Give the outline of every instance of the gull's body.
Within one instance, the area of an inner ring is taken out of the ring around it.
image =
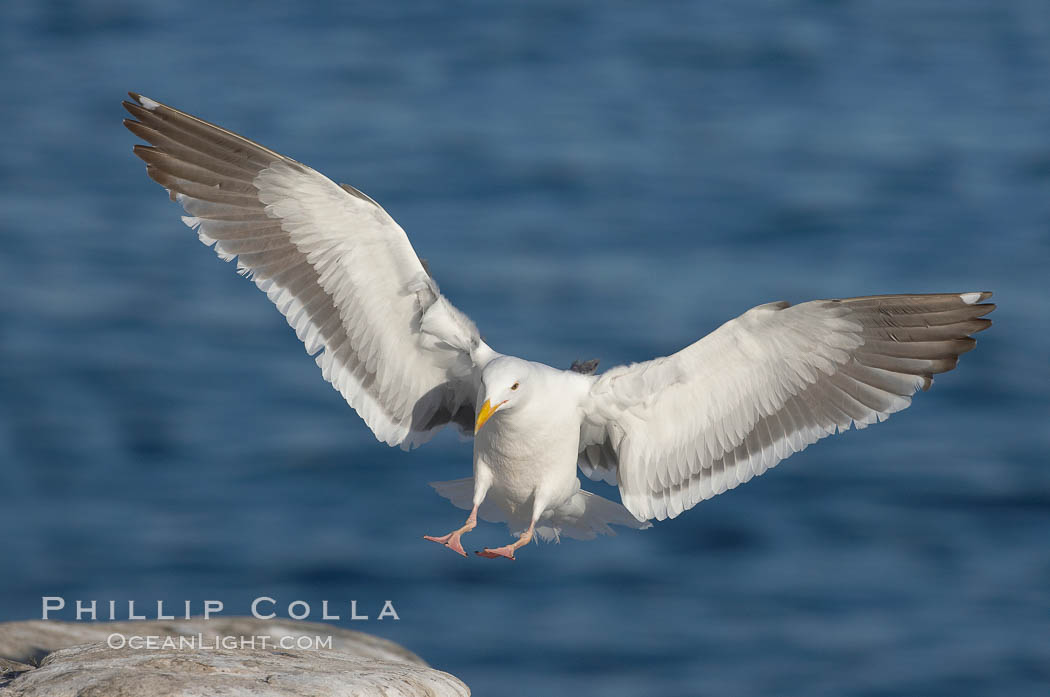
[[[471,513],[463,528],[433,539],[463,554],[460,537],[474,527],[478,518],[505,523],[520,536],[514,543],[478,554],[508,557],[534,537],[591,539],[617,525],[640,529],[743,483],[817,440],[855,425],[862,428],[908,406],[915,390],[928,388],[934,374],[950,370],[975,341],[968,336],[989,326],[987,292],[879,296],[757,306],[674,355],[597,374],[558,369],[498,353],[483,341],[475,325],[442,295],[399,226],[380,206],[356,189],[335,183],[308,167],[225,130],[134,93],[126,126],[154,147],[135,146],[150,173],[186,210],[185,222],[224,259],[236,261],[285,316],[323,372],[381,441],[406,448],[417,447],[448,423],[474,438],[474,477],[433,484],[440,494]],[[577,470],[618,487],[623,505],[581,490]]]
[[[578,424],[580,420],[580,401],[587,393],[587,380],[582,376],[510,357],[500,357],[495,363],[493,372],[501,369],[509,373],[530,391],[530,398],[515,410],[499,410],[475,436],[474,459],[475,480],[491,483],[491,491],[515,526],[529,523],[530,516],[562,505],[580,489],[576,465],[579,437],[579,428],[565,428],[564,424]]]

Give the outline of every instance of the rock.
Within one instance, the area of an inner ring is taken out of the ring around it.
[[[362,633],[325,624],[275,619],[219,618],[208,620],[144,621],[93,623],[38,621],[0,623],[0,697],[71,696],[84,697],[246,695],[261,697],[308,696],[467,696],[470,690],[457,678],[429,667],[420,657],[392,642]],[[283,637],[315,639],[331,637],[331,646],[319,649],[283,648],[276,643]],[[155,637],[155,648],[131,648],[128,637]],[[255,647],[240,648],[240,642],[256,636]],[[229,648],[220,637],[235,637],[236,647]],[[270,637],[264,648],[259,637]]]
[[[33,666],[28,665],[14,661],[0,658],[0,689],[7,685],[22,673],[26,671],[33,670]]]

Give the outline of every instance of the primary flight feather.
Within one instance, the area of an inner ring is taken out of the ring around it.
[[[383,442],[408,448],[422,444],[448,423],[474,438],[474,477],[432,485],[455,505],[471,511],[464,526],[446,535],[425,537],[465,555],[460,539],[479,519],[506,523],[518,537],[512,544],[479,552],[481,556],[510,558],[534,537],[587,539],[612,532],[610,524],[641,529],[743,483],[819,439],[855,425],[860,429],[908,406],[915,390],[929,388],[934,374],[951,370],[976,341],[969,336],[990,326],[988,292],[922,295],[892,295],[759,305],[673,355],[595,375],[585,368],[566,371],[495,352],[483,341],[475,325],[443,296],[398,224],[370,197],[236,134],[133,92],[126,127],[151,145],[134,147],[150,174],[188,213],[181,219],[224,259],[233,260],[278,307],[330,382]],[[586,476],[618,485],[623,506],[580,489],[577,466]]]

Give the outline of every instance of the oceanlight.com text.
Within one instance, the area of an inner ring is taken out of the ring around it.
[[[129,648],[135,650],[235,650],[256,649],[315,650],[332,649],[332,636],[281,636],[261,635],[251,636],[207,635],[202,634],[174,636],[144,635],[127,635],[114,632],[107,637],[107,645],[112,649]]]

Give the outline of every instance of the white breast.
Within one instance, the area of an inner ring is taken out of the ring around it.
[[[564,383],[555,376],[546,377],[543,387],[533,385],[528,398],[506,412],[498,411],[476,436],[474,449],[475,469],[482,468],[491,471],[496,492],[502,492],[510,501],[521,503],[536,495],[542,495],[556,505],[573,494],[579,488],[576,473],[581,417],[576,386],[569,383],[571,376]]]

